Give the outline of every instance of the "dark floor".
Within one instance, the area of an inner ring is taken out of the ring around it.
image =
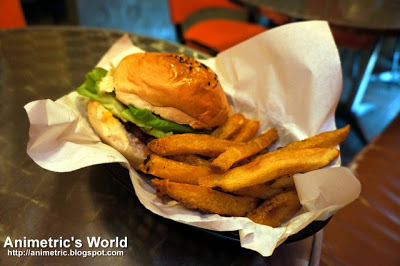
[[[176,35],[168,13],[168,1],[162,0],[141,1],[137,0],[118,1],[78,0],[21,0],[27,20],[29,25],[46,24],[77,24],[85,26],[116,29],[154,37],[176,42]],[[359,116],[361,127],[369,141],[381,132],[400,111],[400,84],[399,80],[395,83],[391,83],[374,81],[369,83],[363,102],[370,103],[373,108]],[[364,145],[354,130],[351,130],[349,138],[341,145],[341,151],[343,164],[347,164]],[[345,102],[347,93],[356,85],[350,82],[351,64],[351,57],[352,53],[347,50],[341,49],[344,83],[341,102]],[[393,39],[385,39],[382,51],[375,68],[375,73],[391,70],[391,58],[394,48]],[[338,127],[348,123],[345,119],[337,117]],[[368,53],[364,53],[362,58],[367,58]]]

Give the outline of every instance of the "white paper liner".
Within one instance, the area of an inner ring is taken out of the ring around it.
[[[280,137],[275,147],[329,130],[335,129],[334,112],[341,93],[342,81],[340,59],[327,22],[321,21],[294,23],[272,29],[219,54],[216,58],[212,58],[202,61],[216,71],[234,111],[244,113],[247,117],[259,120],[261,125],[260,132],[272,127],[277,128]],[[328,218],[338,210],[358,197],[361,188],[359,182],[348,169],[340,167],[340,158],[326,168],[295,176],[295,183],[303,208],[299,213],[282,226],[277,228],[256,224],[247,218],[239,217],[224,217],[214,214],[206,214],[187,209],[178,204],[168,203],[155,196],[154,189],[134,170],[129,168],[130,175],[137,197],[145,207],[154,213],[179,222],[211,230],[222,231],[239,231],[240,239],[242,247],[254,250],[265,256],[270,256],[278,245],[285,241],[287,237],[298,232],[314,220]],[[128,168],[127,160],[114,149],[102,143],[88,123],[86,115],[86,105],[89,100],[74,91],[56,101],[42,100],[29,103],[25,106],[30,122],[29,140],[27,152],[36,163],[46,169],[58,172],[65,172],[96,164],[119,162]],[[127,34],[113,45],[97,65],[110,70],[110,63],[116,65],[125,55],[142,51],[132,43]]]

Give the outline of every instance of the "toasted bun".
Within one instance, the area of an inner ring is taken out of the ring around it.
[[[88,118],[91,125],[103,142],[111,146],[121,153],[128,161],[132,167],[137,168],[145,159],[150,152],[146,146],[138,139],[126,131],[121,122],[113,116],[111,112],[106,109],[97,101],[90,101],[87,107]]]
[[[189,124],[192,128],[199,129],[209,129],[221,125],[227,118],[230,109],[227,100],[217,76],[210,68],[192,58],[178,54],[148,53],[137,53],[125,57],[117,66],[114,73],[114,77],[116,96],[120,101],[128,105],[131,104],[139,108],[147,108],[164,118],[171,121],[182,124]]]

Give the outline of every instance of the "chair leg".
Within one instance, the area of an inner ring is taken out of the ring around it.
[[[354,52],[352,59],[353,63],[351,67],[351,75],[353,82],[356,86],[352,85],[352,89],[347,99],[344,104],[339,104],[336,115],[347,121],[351,125],[352,129],[357,134],[364,145],[368,143],[368,140],[358,118],[367,108],[364,104],[360,104],[365,94],[372,73],[374,68],[382,46],[382,39],[378,39],[378,40],[374,45],[369,57],[366,67],[364,68],[361,76],[358,81],[358,74],[360,69],[359,64],[360,66],[361,57],[360,53]]]
[[[400,39],[398,36],[396,39],[393,58],[392,67],[392,71],[396,73],[399,73],[400,69]]]
[[[184,40],[182,32],[182,25],[180,24],[175,24],[175,29],[178,42],[183,44],[184,42]]]
[[[395,41],[395,44],[393,54],[391,70],[375,75],[371,76],[371,80],[375,80],[383,82],[391,83],[395,83],[396,84],[400,83],[400,39],[398,36]]]
[[[375,44],[366,66],[356,89],[352,94],[349,100],[350,106],[350,111],[356,115],[360,115],[364,113],[368,107],[363,106],[361,103],[364,96],[373,71],[381,50],[382,44],[382,38],[379,38]]]

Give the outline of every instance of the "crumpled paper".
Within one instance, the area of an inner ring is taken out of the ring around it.
[[[241,112],[250,118],[260,120],[260,132],[272,127],[277,128],[280,138],[273,148],[329,130],[335,129],[334,112],[341,94],[342,82],[340,59],[328,25],[324,20],[289,24],[269,30],[250,39],[203,62],[216,71],[234,112]],[[294,178],[299,197],[303,207],[301,211],[283,225],[277,228],[256,224],[247,218],[239,217],[224,217],[214,214],[206,214],[185,208],[178,204],[170,204],[156,197],[154,189],[134,170],[130,168],[125,158],[114,149],[102,143],[99,138],[89,125],[86,114],[87,99],[74,91],[56,101],[42,100],[29,103],[25,106],[30,122],[29,140],[27,152],[36,163],[46,169],[58,172],[72,171],[84,167],[97,164],[118,162],[128,169],[137,196],[142,204],[152,212],[167,218],[186,224],[216,231],[239,231],[241,246],[258,252],[264,256],[270,256],[276,247],[289,236],[296,233],[313,221],[326,219],[358,197],[361,188],[359,182],[347,168],[340,167],[340,158],[326,168],[303,174],[297,174]],[[127,54],[141,52],[126,35],[116,42],[98,63],[100,67],[110,69],[110,63],[116,65]]]

